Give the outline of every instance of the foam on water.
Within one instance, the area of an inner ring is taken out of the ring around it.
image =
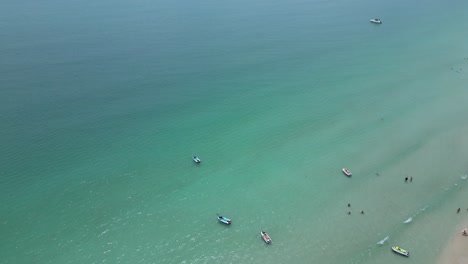
[[[408,219],[403,222],[404,223],[408,223],[412,222],[413,218],[411,217],[408,218]]]
[[[389,236],[386,236],[386,237],[378,242],[376,243],[379,245],[383,245],[389,238]]]

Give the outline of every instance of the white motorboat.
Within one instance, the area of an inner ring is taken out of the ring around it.
[[[375,18],[369,20],[371,21],[369,22],[377,24],[382,24],[382,23],[381,19]]]
[[[349,177],[353,176],[352,175],[352,173],[346,168],[342,168],[343,173]]]
[[[264,231],[261,231],[261,233],[262,239],[266,242],[264,243],[270,244],[272,241],[268,234]]]
[[[199,163],[201,163],[201,159],[196,156],[193,156],[193,161],[198,164]]]

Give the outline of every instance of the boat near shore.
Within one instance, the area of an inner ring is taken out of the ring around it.
[[[348,176],[348,177],[352,176],[352,174],[347,168],[343,168],[342,170],[344,174]]]
[[[266,244],[270,244],[272,241],[268,234],[264,231],[261,231],[261,234],[262,238]]]
[[[395,247],[392,247],[392,251],[394,251],[394,252],[399,254],[403,256],[409,257],[409,251],[408,251],[397,246],[393,246]]]

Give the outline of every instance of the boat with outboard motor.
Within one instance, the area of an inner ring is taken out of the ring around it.
[[[409,255],[409,251],[403,249],[397,246],[393,246],[395,247],[392,247],[392,250],[397,253],[404,256],[408,257]]]
[[[348,176],[350,176],[348,177],[352,176],[352,173],[346,168],[342,168],[343,173]]]
[[[218,221],[227,225],[230,225],[232,223],[231,219],[224,217],[220,215],[219,214],[217,218],[218,220]]]
[[[261,231],[261,235],[263,240],[264,240],[265,243],[270,244],[272,241],[268,234],[264,231]]]
[[[201,159],[196,156],[192,156],[194,157],[192,158],[194,162],[198,164],[199,163],[201,163]]]
[[[381,20],[377,18],[374,18],[369,20],[371,21],[369,22],[377,24],[382,24],[382,21]]]

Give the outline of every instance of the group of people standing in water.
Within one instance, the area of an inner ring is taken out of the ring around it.
[[[406,176],[405,178],[405,182],[409,182],[407,181],[411,182],[413,181],[413,177],[412,176],[410,177]],[[376,173],[377,176],[380,176],[380,174],[378,170]],[[347,214],[350,215],[351,213],[351,211],[348,211]],[[348,207],[351,207],[351,205],[352,204],[348,203]],[[364,212],[362,209],[360,213],[363,214],[364,214]],[[459,213],[460,209],[460,207],[458,210]]]
[[[351,211],[347,211],[349,212],[346,214],[350,215],[351,213]],[[351,205],[352,204],[348,203],[348,207],[351,207]],[[362,209],[360,213],[363,214],[364,214],[364,212]]]
[[[411,183],[413,179],[412,175],[410,178],[406,177],[405,178],[405,182],[408,182],[408,178]]]

